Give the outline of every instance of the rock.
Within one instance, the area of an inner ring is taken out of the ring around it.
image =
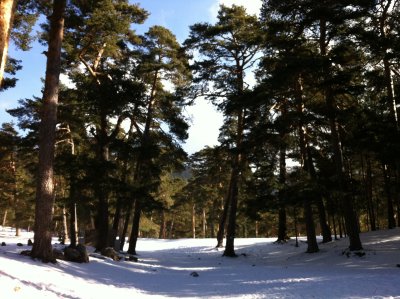
[[[102,255],[110,258],[114,260],[115,261],[119,261],[121,258],[117,252],[111,247],[104,248],[101,252]]]
[[[59,249],[54,248],[53,251],[53,257],[56,259],[61,260],[65,260],[65,255],[64,257],[63,251],[62,251]]]
[[[31,251],[29,250],[24,250],[20,252],[20,254],[26,256],[30,256],[31,255]]]
[[[33,243],[31,239],[28,239],[27,245],[29,246],[33,246]]]
[[[360,257],[366,256],[365,255],[366,253],[362,251],[357,251],[359,252],[354,252],[354,254]]]
[[[7,243],[3,242],[2,241],[1,246],[6,246],[6,244]]]
[[[189,274],[191,275],[189,276],[195,277],[199,277],[199,274],[197,272],[193,272]]]
[[[17,243],[16,245],[20,247],[25,246],[21,243]]]
[[[76,249],[80,252],[83,262],[88,263],[89,261],[89,256],[87,250],[85,246],[81,244],[78,244],[76,247]]]
[[[86,249],[86,247],[80,244],[75,248],[71,247],[66,247],[64,250],[64,254],[65,260],[74,262],[83,263],[87,263],[89,262],[89,258]]]

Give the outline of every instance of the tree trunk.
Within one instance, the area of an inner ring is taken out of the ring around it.
[[[386,193],[387,203],[387,217],[388,229],[392,229],[395,228],[396,224],[394,216],[394,210],[393,206],[392,193],[390,179],[390,175],[388,172],[387,165],[384,164],[382,167],[383,167],[383,172],[385,189]]]
[[[123,251],[124,246],[129,224],[131,214],[132,206],[132,202],[130,202],[127,207],[122,232],[119,237],[120,243],[120,250]]]
[[[230,195],[229,204],[229,214],[227,232],[226,243],[225,250],[223,256],[232,257],[236,257],[234,246],[234,242],[236,231],[236,223],[238,200],[238,187],[239,179],[242,168],[243,159],[242,154],[242,148],[244,125],[244,119],[245,113],[244,109],[239,109],[237,118],[236,137],[236,150],[234,154],[233,161],[232,170],[231,181],[229,185],[231,190],[227,193]],[[243,80],[242,76],[240,80]],[[242,88],[243,84],[242,82],[241,86]],[[238,93],[241,95],[241,92]]]
[[[204,207],[202,210],[202,232],[203,238],[206,238],[207,223],[206,218],[206,211]]]
[[[288,239],[287,232],[287,221],[285,203],[285,199],[283,193],[283,189],[286,182],[286,146],[283,140],[285,136],[284,132],[280,133],[281,143],[280,147],[279,166],[279,179],[280,189],[278,195],[279,204],[278,225],[278,237],[276,241],[279,243],[284,242]]]
[[[332,223],[334,231],[334,239],[337,240],[338,240],[337,233],[336,225],[335,216],[336,215],[332,214]]]
[[[195,204],[193,204],[192,207],[191,221],[192,227],[192,238],[195,239],[196,237],[196,217]]]
[[[319,218],[321,229],[323,239],[322,242],[323,243],[331,242],[332,240],[332,236],[331,229],[328,224],[327,221],[326,213],[324,204],[323,200],[320,196],[316,199],[316,203],[317,205]]]
[[[65,244],[70,242],[68,231],[67,211],[66,210],[65,206],[62,207],[63,219],[63,228],[62,239],[62,243],[60,244]]]
[[[11,30],[13,25],[13,21],[15,9],[16,8],[17,0],[1,0],[0,3],[0,91],[3,85],[3,80],[5,67],[7,60],[9,43]]]
[[[69,201],[70,223],[70,247],[75,248],[79,242],[78,237],[77,206],[76,201],[77,203],[77,194],[76,185],[77,185],[75,173],[75,167],[72,167],[70,173],[70,178],[69,185],[70,189],[69,196]],[[67,123],[67,131],[69,132],[70,136],[69,142],[71,146],[71,150],[72,162],[74,166],[76,162],[75,155],[75,146],[74,142],[69,125]]]
[[[232,177],[233,181],[230,184],[232,189],[231,194],[230,192],[231,197],[229,201],[230,204],[228,210],[229,210],[229,214],[227,232],[225,250],[223,256],[231,257],[235,257],[237,256],[234,249],[234,243],[236,228],[236,215],[237,211],[238,193],[238,182],[237,182],[239,174],[239,170],[234,166]]]
[[[370,158],[366,155],[366,169],[364,181],[365,189],[365,194],[366,198],[368,215],[371,231],[375,231],[376,229],[376,223],[375,210],[373,200],[372,179],[372,170]]]
[[[77,245],[79,240],[78,237],[78,232],[77,213],[77,206],[75,202],[71,202],[69,203],[70,219],[70,247],[75,248]]]
[[[166,223],[165,214],[165,210],[162,210],[161,213],[161,222],[159,235],[159,239],[165,239],[166,237]]]
[[[5,226],[7,221],[8,209],[5,209],[2,222],[2,226],[4,227]]]
[[[174,228],[174,219],[175,215],[170,221],[168,232],[168,239],[172,239],[174,236],[173,232]]]
[[[109,246],[114,247],[115,247],[116,241],[118,235],[118,231],[120,226],[122,209],[122,203],[123,199],[121,193],[118,197],[115,210],[112,227],[110,233],[109,242]],[[119,250],[119,246],[117,246],[118,248]]]
[[[99,147],[100,151],[98,157],[101,164],[101,168],[98,180],[98,185],[96,189],[98,201],[96,220],[97,239],[96,244],[96,251],[101,251],[106,248],[109,244],[109,219],[108,186],[107,188],[108,171],[106,163],[109,159],[109,152],[108,143],[106,142],[107,136],[107,130],[106,132],[107,124],[102,124],[100,130],[100,145]],[[105,123],[106,123],[106,120],[101,121]]]
[[[32,258],[36,258],[40,259],[44,262],[55,262],[51,242],[52,234],[51,227],[53,212],[54,189],[53,180],[53,165],[55,142],[55,136],[57,117],[58,94],[59,88],[59,78],[61,67],[61,47],[63,38],[64,20],[64,13],[66,4],[66,0],[54,0],[53,5],[53,13],[50,19],[50,26],[45,83],[39,136],[39,164],[38,179],[36,197],[34,236],[34,243],[31,253]]]
[[[345,220],[346,231],[349,237],[349,248],[351,251],[363,249],[359,235],[359,227],[353,204],[353,199],[349,192],[346,180],[343,161],[343,156],[339,134],[336,113],[337,114],[334,96],[331,87],[327,86],[325,89],[325,99],[331,133],[331,145],[333,152],[333,158],[338,179],[338,188],[342,194],[340,199],[343,210],[343,213]],[[320,19],[320,54],[325,59],[323,69],[326,81],[330,75],[330,63],[327,57],[327,26],[325,19]]]
[[[309,253],[314,253],[319,251],[319,250],[316,238],[315,228],[312,209],[311,204],[309,200],[305,200],[304,203],[304,209],[306,226],[307,236],[307,248],[306,252]]]
[[[224,238],[226,221],[230,204],[231,195],[232,177],[231,177],[229,185],[227,194],[225,198],[223,209],[220,216],[218,229],[217,236],[217,244],[216,248],[220,248],[223,247],[223,240]]]
[[[141,204],[139,200],[135,200],[135,208],[131,233],[129,243],[128,253],[131,254],[136,255],[136,247],[137,241],[139,234],[140,221],[141,211]]]
[[[303,169],[307,172],[310,179],[315,180],[316,178],[313,172],[314,170],[313,162],[310,154],[310,150],[306,138],[306,130],[304,122],[303,109],[303,101],[302,80],[300,75],[295,83],[296,93],[297,111],[299,114],[298,128],[299,136],[299,143],[301,159],[301,165]],[[312,208],[311,203],[311,198],[306,198],[303,203],[305,219],[307,237],[307,241],[308,247],[306,253],[314,253],[319,251],[319,250],[316,238],[315,227]]]

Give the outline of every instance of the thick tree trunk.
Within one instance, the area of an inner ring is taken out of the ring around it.
[[[309,253],[314,253],[319,251],[319,250],[316,238],[315,228],[312,209],[311,205],[309,200],[305,200],[304,203],[304,213],[306,225],[307,237],[307,248],[306,252]]]
[[[231,190],[227,193],[230,195],[229,204],[229,214],[227,232],[226,243],[225,250],[223,255],[229,257],[236,257],[234,246],[234,242],[236,231],[236,223],[238,200],[239,191],[238,188],[239,179],[242,168],[243,161],[242,152],[243,133],[244,127],[244,119],[245,113],[244,109],[239,109],[237,118],[236,137],[236,152],[234,153],[232,170],[231,181],[229,185]],[[240,86],[243,86],[243,82],[241,85]]]
[[[239,171],[236,166],[232,171],[232,181],[230,184],[231,188],[229,204],[228,210],[229,214],[227,232],[225,250],[222,256],[233,257],[237,257],[234,249],[234,242],[236,230],[236,215],[237,211],[238,193],[238,182],[237,182],[239,175]]]
[[[98,201],[96,220],[97,239],[96,244],[96,251],[101,251],[106,248],[109,244],[109,209],[107,183],[108,176],[108,172],[106,164],[109,158],[109,152],[108,143],[106,142],[107,136],[106,129],[108,125],[104,124],[101,126],[100,139],[102,144],[99,146],[100,150],[98,158],[101,162],[102,169],[100,175],[97,188],[96,189]],[[103,123],[106,123],[105,119]]]
[[[14,14],[17,2],[17,0],[1,0],[0,3],[0,90],[2,88],[5,67],[7,60],[10,35],[13,23]]]
[[[61,67],[61,47],[63,38],[64,20],[64,13],[66,4],[66,0],[54,0],[53,5],[53,13],[50,19],[50,29],[45,82],[39,137],[39,162],[38,179],[36,197],[34,236],[34,243],[31,253],[32,258],[36,258],[40,259],[44,262],[55,262],[51,242],[52,235],[51,228],[53,212],[54,189],[53,180],[53,165],[55,142],[55,136],[57,117],[58,94],[59,88],[59,78]]]

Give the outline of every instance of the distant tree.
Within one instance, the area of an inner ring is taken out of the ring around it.
[[[33,174],[29,165],[35,161],[34,152],[29,148],[23,147],[22,139],[14,128],[12,124],[5,123],[0,130],[0,193],[2,198],[0,205],[3,226],[7,223],[14,225],[16,229],[16,235],[19,235],[21,227],[29,227],[29,221],[33,218],[34,214],[33,206],[34,204],[34,185]]]

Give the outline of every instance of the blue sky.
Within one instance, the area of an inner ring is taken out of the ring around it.
[[[197,22],[208,22],[213,23],[217,14],[219,4],[231,5],[233,4],[242,5],[246,7],[249,13],[256,14],[260,6],[261,0],[152,0],[140,1],[131,1],[138,4],[149,12],[150,16],[143,25],[139,25],[135,27],[138,33],[144,33],[151,25],[161,25],[171,30],[176,36],[179,42],[183,42],[187,37],[189,33],[189,26]],[[4,110],[16,107],[19,99],[32,98],[33,95],[41,97],[42,80],[45,74],[45,56],[41,53],[46,49],[37,43],[33,43],[31,51],[25,52],[16,50],[11,44],[9,51],[9,55],[17,59],[22,60],[23,69],[17,73],[18,82],[16,87],[7,91],[0,93],[0,123],[12,121],[12,119]],[[191,118],[191,127],[189,131],[189,138],[184,147],[190,154],[197,151],[207,145],[213,145],[217,144],[218,130],[222,123],[222,117],[217,113],[213,106],[200,98],[193,107],[187,108],[187,116]]]

